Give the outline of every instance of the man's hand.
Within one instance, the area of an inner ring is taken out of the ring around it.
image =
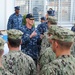
[[[41,33],[40,38],[43,39],[44,35],[42,34]]]
[[[37,35],[37,34],[34,30],[30,36],[30,38],[31,38]]]

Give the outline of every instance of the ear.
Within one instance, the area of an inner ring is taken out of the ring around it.
[[[7,42],[7,45],[9,45],[9,42]]]
[[[28,18],[26,18],[26,22],[28,22]]]
[[[9,42],[7,42],[8,48],[10,46]]]
[[[59,46],[57,42],[55,40],[55,47],[58,48]]]
[[[21,39],[20,46],[22,44],[22,40]]]

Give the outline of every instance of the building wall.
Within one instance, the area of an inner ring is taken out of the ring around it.
[[[7,28],[7,22],[9,17],[14,11],[14,0],[0,0],[0,30],[6,30]]]
[[[48,5],[46,2],[49,0],[42,0],[38,1],[39,0],[32,1],[34,0],[0,0],[0,30],[4,30],[7,29],[7,24],[9,16],[14,12],[14,6],[19,5],[20,5],[22,13],[21,11],[21,14],[27,14],[28,12],[28,11],[33,13],[33,8],[37,6],[38,6],[39,8],[40,4],[44,4],[44,6],[42,5],[40,6],[44,8],[43,9],[41,8],[43,12],[44,10],[43,15],[44,17],[45,15],[45,14],[48,8]],[[75,22],[75,13],[74,15],[75,11],[75,7],[74,9],[75,4],[75,0],[66,0],[70,2],[71,1],[70,5],[71,4],[70,6],[67,6],[69,13],[70,17],[69,15],[70,18],[68,19],[68,23],[65,22],[61,23],[63,19],[63,13],[60,12],[61,10],[60,11],[61,7],[57,7],[61,5],[60,4],[61,2],[59,2],[64,0],[53,0],[53,1],[54,1],[55,1],[53,9],[57,10],[57,15],[56,15],[58,19],[58,23],[59,21],[60,25],[64,26],[69,27],[71,28],[72,26],[72,22]],[[51,0],[48,1],[52,4],[53,2],[52,3],[50,1],[51,1],[52,1],[52,0]],[[38,22],[39,24],[40,19]],[[59,3],[59,5],[57,5],[58,3]],[[45,1],[43,2],[41,1]],[[41,13],[40,11],[39,13]],[[29,1],[31,2],[28,2]],[[36,3],[37,2],[39,3]],[[50,5],[49,6],[50,8]]]
[[[31,13],[30,12],[33,13],[33,14],[35,18],[35,23],[38,25],[40,22],[40,17],[42,16],[46,16],[44,15],[48,12],[46,11],[50,9],[48,8],[53,8],[54,11],[55,9],[55,16],[57,17],[58,21],[58,23],[62,26],[69,28],[71,28],[73,23],[75,20],[75,15],[74,14],[75,10],[74,5],[75,7],[75,0],[15,0],[15,6],[16,4],[21,5],[26,5],[25,3],[29,4],[27,6],[29,8],[25,10],[26,12],[27,10],[30,11],[27,13]],[[21,8],[22,13],[21,11],[21,14],[26,13],[24,11],[24,8],[22,8],[26,6],[24,6]]]
[[[3,29],[4,29],[5,21],[6,16],[5,15],[5,0],[0,0],[0,30]]]

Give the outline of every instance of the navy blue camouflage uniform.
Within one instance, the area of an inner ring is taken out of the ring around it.
[[[41,34],[44,35],[44,34],[48,29],[48,27],[47,22],[44,22],[40,24],[37,26],[37,29],[40,34],[41,36]],[[41,50],[41,45],[42,39],[40,39],[42,38],[38,39],[38,49]],[[40,52],[39,51],[39,53],[40,53]]]
[[[7,30],[12,29],[18,29],[22,24],[22,16],[23,15],[19,14],[17,16],[16,13],[12,14],[9,18],[7,26]]]
[[[48,27],[47,22],[43,22],[45,23],[42,23],[37,26],[37,30],[38,30],[40,34],[44,34],[44,31],[45,33],[48,29]]]
[[[22,37],[22,43],[21,48],[22,52],[32,57],[35,62],[38,58],[38,56],[39,52],[37,43],[39,36],[39,34],[37,30],[36,29],[37,35],[37,36],[30,38],[30,36],[35,29],[35,27],[33,27],[30,29],[25,26],[27,25],[20,27],[19,29],[24,33]]]

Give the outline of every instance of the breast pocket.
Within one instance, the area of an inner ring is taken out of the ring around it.
[[[13,22],[16,23],[17,21],[16,17],[15,19],[14,17]]]
[[[19,22],[22,22],[22,18],[20,16],[18,19]]]

